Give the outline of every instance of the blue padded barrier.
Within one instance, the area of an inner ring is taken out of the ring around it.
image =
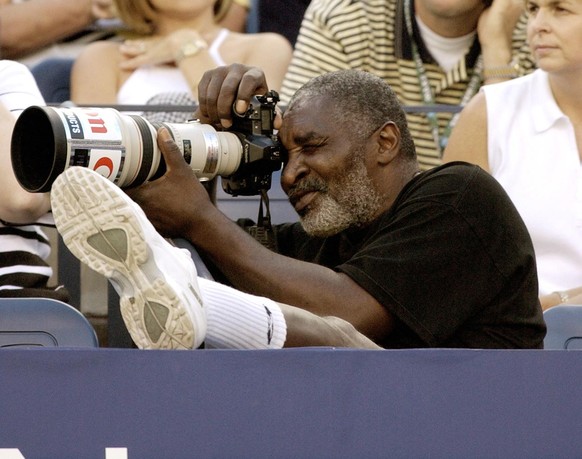
[[[582,355],[579,351],[399,350],[366,351],[333,349],[297,349],[266,351],[144,351],[127,349],[47,350],[9,350],[0,352],[0,458],[2,448],[18,448],[25,458],[104,459],[106,448],[126,448],[128,459],[233,458],[242,459],[407,458],[456,459],[477,458],[582,458]]]

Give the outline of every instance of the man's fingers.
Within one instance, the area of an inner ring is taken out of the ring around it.
[[[241,78],[237,80],[237,87],[236,100],[234,105],[231,105],[229,113],[232,113],[233,106],[238,115],[244,115],[249,107],[251,98],[256,95],[262,95],[268,93],[268,88],[264,74],[261,69],[254,67],[245,67]],[[229,107],[225,107],[226,110]]]
[[[248,101],[239,99],[240,100],[237,100],[234,106],[234,109],[237,115],[243,116],[246,112],[247,111],[249,106],[249,102]]]
[[[182,166],[185,162],[182,153],[166,127],[161,127],[157,133],[157,142],[166,163],[167,170]]]
[[[254,67],[246,67],[246,68],[240,79],[240,83],[238,85],[237,100],[243,100],[248,103],[253,96],[258,95],[263,95],[267,93],[269,89],[266,80],[264,73],[260,68]]]
[[[236,104],[236,111],[243,114],[248,107],[250,100],[254,95],[267,93],[268,89],[264,73],[260,69],[239,64],[231,65],[217,68],[205,73],[199,85],[199,115],[202,120],[217,127],[229,128],[232,124],[233,108]]]
[[[198,86],[198,92],[199,110],[202,120],[216,127],[220,126],[223,108],[218,106],[230,103],[231,107],[235,99],[236,95],[236,88],[230,88],[227,86],[223,89],[224,84],[229,72],[229,67],[218,67],[218,68],[205,72]],[[230,95],[228,92],[230,89]]]

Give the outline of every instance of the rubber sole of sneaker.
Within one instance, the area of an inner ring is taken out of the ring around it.
[[[193,319],[177,292],[156,264],[143,230],[127,196],[113,184],[96,173],[82,168],[69,168],[57,178],[51,192],[52,211],[57,228],[69,250],[80,260],[92,269],[108,278],[120,296],[120,305],[122,317],[135,344],[141,349],[192,349],[196,340]],[[200,298],[191,285],[191,293]]]

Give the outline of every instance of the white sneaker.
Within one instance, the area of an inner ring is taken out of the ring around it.
[[[74,255],[91,268],[107,277],[119,294],[121,313],[132,339],[139,348],[170,349],[191,349],[202,345],[206,331],[206,316],[198,286],[196,268],[189,254],[166,241],[155,229],[139,206],[114,184],[94,171],[83,167],[70,167],[57,178],[52,187],[51,200],[53,216],[58,230],[67,246]]]

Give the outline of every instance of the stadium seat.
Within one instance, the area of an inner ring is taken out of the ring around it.
[[[65,303],[57,300],[46,298],[0,298],[0,348],[6,348],[23,347],[27,348],[50,347],[99,347],[97,336],[92,326],[80,311]]]
[[[544,342],[544,349],[565,349],[569,350],[576,349],[582,349],[582,306],[578,305],[560,305],[551,308],[544,311],[544,317],[547,327],[547,332]]]

